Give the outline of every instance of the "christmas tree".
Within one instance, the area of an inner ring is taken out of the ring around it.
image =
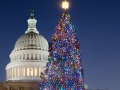
[[[49,50],[50,54],[49,55],[49,62],[47,64],[47,68],[45,72],[47,75],[48,76],[47,79],[44,79],[45,81],[41,83],[40,84],[40,90],[84,90],[83,81],[83,70],[81,61],[81,57],[80,46],[79,41],[76,35],[75,27],[72,25],[70,15],[65,11],[60,18],[60,19],[57,26],[56,27],[55,32],[52,37],[52,39],[49,45]]]

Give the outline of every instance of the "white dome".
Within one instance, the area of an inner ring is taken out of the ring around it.
[[[35,50],[41,50],[48,51],[48,43],[46,39],[41,35],[37,33],[33,32],[28,32],[30,33],[27,33],[21,36],[17,41],[14,48],[14,51],[24,50],[29,49],[35,49],[33,50],[37,49]]]
[[[10,55],[10,63],[7,64],[6,69],[6,81],[10,80],[15,81],[21,80],[24,81],[39,81],[41,80],[40,76],[41,75],[39,74],[45,70],[46,63],[48,62],[48,53],[49,55],[48,48],[48,43],[46,39],[41,35],[39,33],[36,28],[36,24],[37,20],[34,17],[33,11],[34,11],[32,7],[32,12],[29,20],[28,21],[28,28],[24,35],[21,36],[17,41],[13,50]]]

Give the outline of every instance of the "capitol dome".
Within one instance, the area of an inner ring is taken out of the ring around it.
[[[46,63],[48,62],[48,53],[49,55],[48,48],[48,43],[46,39],[41,35],[40,35],[38,30],[36,29],[36,25],[37,21],[34,17],[34,10],[32,6],[31,11],[30,18],[28,20],[28,28],[25,32],[25,34],[20,37],[17,41],[14,48],[11,53],[10,56],[10,63],[7,64],[6,69],[6,81],[12,80],[13,81],[20,81],[18,80],[25,81],[39,81],[41,80],[40,76],[41,72],[43,72],[44,71],[46,67]]]
[[[41,50],[48,51],[48,43],[45,38],[41,35],[37,33],[32,32],[28,32],[30,33],[27,33],[21,36],[17,41],[14,48],[14,51],[24,50],[31,49],[35,49],[33,50],[37,49],[35,50]]]

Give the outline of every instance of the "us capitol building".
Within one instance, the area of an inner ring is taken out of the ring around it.
[[[6,69],[6,82],[0,82],[0,90],[39,90],[39,83],[42,79],[40,77],[41,71],[42,73],[45,69],[46,64],[48,61],[48,53],[49,55],[48,48],[48,43],[46,39],[41,35],[40,35],[38,30],[36,29],[36,25],[37,21],[34,16],[34,10],[32,6],[30,17],[27,22],[28,22],[28,28],[25,32],[25,34],[20,37],[15,44],[14,48],[11,53],[10,56],[10,63],[7,64]]]

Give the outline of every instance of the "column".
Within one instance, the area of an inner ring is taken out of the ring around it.
[[[7,72],[8,76],[7,80],[8,80],[10,76],[10,71],[9,73],[10,70],[8,68],[8,74]]]
[[[22,54],[20,52],[20,60],[19,61],[23,60],[22,59]]]
[[[14,68],[12,68],[13,72],[13,79],[15,76],[15,72]]]
[[[7,71],[7,81],[9,77],[9,68]]]
[[[39,61],[41,61],[41,56],[42,56],[40,52],[39,54]]]
[[[17,77],[19,77],[19,65],[17,68]]]
[[[41,52],[41,63],[43,60],[43,54]]]
[[[15,61],[19,60],[18,59],[18,55],[16,53],[16,60]]]
[[[20,54],[18,54],[18,60],[17,61],[21,60],[20,59]]]
[[[25,60],[27,60],[27,53],[25,53]]]
[[[39,77],[39,67],[37,67],[37,77]]]
[[[35,77],[35,66],[33,66],[33,77]]]
[[[10,75],[9,70],[8,68],[8,76],[7,80],[8,80]]]
[[[27,67],[25,65],[25,77],[27,77]]]
[[[37,53],[37,60],[39,60],[39,53]]]
[[[13,55],[13,60],[12,61],[16,60],[15,59],[15,55]]]
[[[21,65],[19,68],[19,75],[21,78]]]
[[[20,77],[19,72],[20,72],[19,65],[18,67],[18,77]]]
[[[9,69],[9,80],[11,77],[11,69]]]
[[[34,74],[33,71],[34,69],[33,68],[35,67],[31,66],[31,74],[32,78]]]
[[[29,51],[28,55],[29,53],[29,60],[31,60],[31,53]]]
[[[9,80],[11,77],[11,73],[9,68]]]
[[[23,72],[22,70],[23,73],[24,78],[25,76],[25,66],[23,66]]]
[[[31,67],[29,65],[29,78],[31,75]]]
[[[9,68],[7,71],[7,81],[9,78]]]
[[[9,69],[9,80],[11,77],[11,69]]]
[[[33,53],[33,62],[35,59],[35,53]]]
[[[16,76],[16,67],[14,67],[14,79]]]
[[[12,72],[12,67],[11,69],[11,79],[13,75]]]
[[[10,74],[9,80],[11,77],[11,68],[9,69],[10,71],[9,75]]]
[[[8,70],[6,70],[6,80],[8,80]]]
[[[23,53],[23,60],[25,60],[25,53]]]
[[[11,72],[12,77],[10,78],[13,78],[13,68],[11,68],[11,70],[12,74]]]
[[[21,60],[23,60],[23,52],[21,55]]]
[[[21,77],[23,77],[23,66],[21,66]]]
[[[29,75],[29,71],[28,73],[29,69],[27,65],[26,67],[27,71],[26,69],[27,78]]]
[[[39,75],[40,77],[41,70],[39,66]]]

